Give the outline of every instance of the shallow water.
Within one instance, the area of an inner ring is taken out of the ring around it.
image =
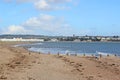
[[[83,53],[88,54],[93,54],[98,55],[99,53],[103,55],[112,54],[116,54],[120,56],[120,43],[118,42],[43,42],[39,43],[36,43],[32,44],[22,45],[20,45],[28,48],[28,50],[38,52],[47,53],[49,52],[54,54],[58,53],[58,52],[63,54],[68,53],[70,53],[75,54],[73,53],[81,54],[85,54]]]

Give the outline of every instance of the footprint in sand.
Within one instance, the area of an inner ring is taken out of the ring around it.
[[[87,78],[86,76],[87,80],[93,80],[94,77],[92,76],[87,76]]]
[[[32,63],[36,63],[36,61],[32,61]]]
[[[0,79],[7,79],[7,77],[3,75],[0,75]]]
[[[34,78],[30,77],[28,77],[28,80],[36,80]]]

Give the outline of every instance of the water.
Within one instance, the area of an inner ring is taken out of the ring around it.
[[[85,54],[83,53],[88,54],[93,54],[98,55],[99,53],[103,55],[111,54],[115,55],[113,54],[116,54],[120,56],[120,43],[118,42],[44,42],[40,43],[36,43],[32,44],[22,45],[20,45],[28,48],[28,50],[38,52],[47,53],[49,52],[54,54],[59,53],[57,52],[64,54],[69,53],[76,54],[74,53],[81,54]]]

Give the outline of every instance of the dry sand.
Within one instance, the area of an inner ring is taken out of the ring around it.
[[[69,56],[60,56],[54,55],[40,54],[32,52],[31,53],[29,56],[29,51],[25,50],[25,49],[20,47],[16,48],[15,47],[11,47],[12,44],[19,44],[17,43],[11,43],[5,42],[7,43],[0,43],[0,80],[120,80],[120,58],[116,57],[106,57],[98,59],[99,58],[87,57]],[[22,44],[21,42],[20,44]]]

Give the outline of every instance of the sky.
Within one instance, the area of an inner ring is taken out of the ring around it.
[[[120,35],[120,0],[0,0],[0,34],[27,34],[44,35],[48,35],[57,36],[55,35],[64,36],[70,36],[74,34],[80,36],[86,35],[95,36],[109,36]]]

